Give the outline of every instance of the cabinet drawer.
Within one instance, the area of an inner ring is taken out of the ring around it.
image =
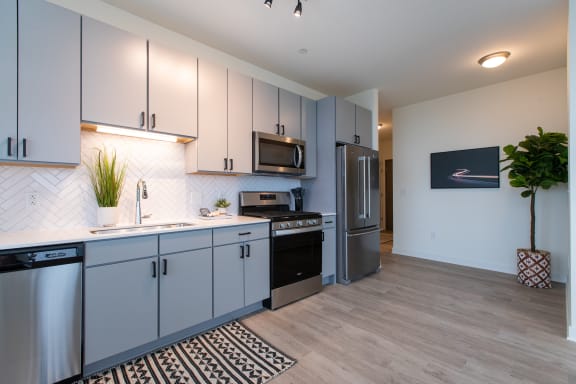
[[[335,228],[336,224],[336,215],[330,215],[328,216],[323,216],[323,229],[334,228]]]
[[[125,261],[152,256],[158,254],[158,235],[150,235],[148,236],[133,237],[111,240],[96,241],[86,243],[85,267],[89,267],[104,264]]]
[[[238,226],[214,229],[214,246],[234,243],[239,242],[247,241],[269,237],[269,223],[263,223],[261,224],[253,224]]]
[[[203,230],[180,232],[164,234],[160,235],[159,244],[160,254],[165,254],[207,248],[212,246],[212,230],[208,229],[207,230]]]

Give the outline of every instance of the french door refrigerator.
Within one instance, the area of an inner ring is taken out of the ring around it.
[[[379,229],[380,214],[379,171],[378,152],[371,149],[355,145],[345,145],[337,147],[337,229],[337,283],[348,284],[380,269],[380,246]]]

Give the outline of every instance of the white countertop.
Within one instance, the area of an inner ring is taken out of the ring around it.
[[[113,228],[133,227],[134,225],[128,223],[114,227],[88,227],[48,230],[42,230],[11,232],[0,232],[0,250],[18,248],[68,243],[79,242],[84,242],[122,238],[164,233],[199,230],[204,229],[260,223],[269,223],[268,219],[257,218],[241,216],[229,216],[222,218],[214,218],[206,219],[197,217],[166,221],[144,221],[142,226],[148,226],[159,225],[171,223],[191,223],[195,225],[190,226],[140,231],[128,233],[116,233],[94,234],[89,231],[94,230]]]

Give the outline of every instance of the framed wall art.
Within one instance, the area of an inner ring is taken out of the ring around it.
[[[433,153],[430,154],[431,176],[431,188],[436,189],[459,188],[500,188],[499,170],[500,166],[499,162],[500,148],[497,146],[491,147]]]

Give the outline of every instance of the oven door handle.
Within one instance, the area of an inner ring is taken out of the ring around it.
[[[290,235],[294,235],[302,233],[313,232],[317,231],[320,232],[322,231],[322,226],[320,225],[318,226],[312,226],[303,228],[293,229],[288,229],[276,230],[272,231],[272,237],[278,237]]]

